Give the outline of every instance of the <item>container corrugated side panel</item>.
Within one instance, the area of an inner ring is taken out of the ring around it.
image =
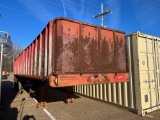
[[[22,54],[22,74],[24,74],[24,51]]]
[[[53,62],[54,58],[54,51],[52,51],[56,48],[55,47],[53,36],[55,36],[55,31],[54,33],[53,28],[56,26],[53,26],[53,21],[50,21],[49,24],[49,29],[48,27],[49,31],[49,35],[48,33],[49,36],[48,41],[49,39],[48,44],[49,44],[48,47],[49,45],[48,54],[48,75],[52,74],[53,72],[54,66]]]
[[[124,106],[134,109],[135,109],[135,102],[133,96],[133,90],[129,87],[132,85],[131,80],[128,84],[128,82],[120,83],[114,83],[104,84],[88,85],[75,86],[74,89],[75,92],[78,93],[91,97],[102,100],[104,101],[113,103]]]
[[[38,63],[38,76],[41,76],[41,71],[42,61],[41,63],[42,59],[42,33],[40,33],[39,38],[39,49],[38,54],[39,52]]]
[[[25,74],[27,74],[27,63],[26,65],[27,61],[27,50],[25,48]]]
[[[23,67],[22,72],[23,70],[22,74],[25,74],[25,52],[23,52]]]
[[[26,75],[28,75],[28,47],[26,50]]]
[[[35,58],[34,60],[35,56],[34,58],[35,54],[35,40],[32,44],[32,62],[31,75],[34,75],[34,70]]]
[[[47,76],[48,74],[48,68],[47,70],[48,64],[48,24],[45,29],[45,39],[44,43],[45,41],[44,52],[45,50],[44,57],[45,58],[44,65],[44,76]]]
[[[42,32],[42,48],[41,61],[41,76],[44,76],[45,68],[44,70],[45,57],[45,28]]]
[[[127,39],[126,42],[127,47],[127,51],[123,51],[127,53],[128,66],[130,75],[129,82],[117,83],[100,84],[92,85],[85,85],[75,86],[74,89],[75,92],[80,94],[88,96],[94,98],[104,101],[112,103],[119,105],[126,106],[124,107],[131,108],[134,112],[136,109],[135,93],[134,88],[135,88],[133,79],[131,74],[133,70],[133,68],[131,66],[132,62],[133,62],[131,58],[131,52],[130,39]],[[125,69],[120,69],[123,70]]]
[[[20,65],[21,61],[21,56],[19,56],[19,75],[21,72],[21,63]]]
[[[30,44],[29,49],[29,75],[31,75],[31,63],[32,59],[31,61],[32,54],[31,52],[32,50],[32,44]]]
[[[32,75],[32,68],[33,64],[32,66],[33,62],[33,44],[35,43],[33,43],[29,46],[31,46],[30,55],[30,75]]]
[[[22,53],[15,61],[14,66],[14,70],[15,74],[20,75],[30,75],[43,76],[47,76],[51,74],[52,74],[53,56],[54,49],[53,42],[53,36],[56,36],[54,35],[53,34],[53,27],[52,25],[53,21],[50,21],[45,28],[37,37]],[[55,30],[55,27],[54,28]]]
[[[37,39],[37,53],[36,62],[37,60],[36,65],[36,74],[38,77],[39,73],[39,60],[40,48],[40,36],[38,36]]]
[[[37,56],[38,52],[38,39],[36,37],[35,42],[35,48],[34,61],[34,75],[37,75],[37,58],[38,54]]]
[[[20,70],[21,73],[19,74],[23,74],[23,65],[22,67],[23,63],[23,57],[21,53],[21,72]]]
[[[27,70],[27,75],[29,75],[30,69],[30,46],[28,46],[28,53],[27,58],[28,56],[28,60],[27,67],[28,65]]]

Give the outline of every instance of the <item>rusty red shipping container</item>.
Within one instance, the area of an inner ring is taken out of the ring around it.
[[[55,87],[62,87],[79,85],[86,84],[96,84],[110,82],[124,82],[128,80],[129,75],[126,70],[126,66],[125,33],[120,31],[115,30],[97,26],[85,23],[64,18],[57,18],[57,19],[50,21],[41,33],[37,37],[22,53],[14,62],[14,71],[15,77],[20,79],[27,78],[35,80],[43,80],[49,82],[50,86]]]

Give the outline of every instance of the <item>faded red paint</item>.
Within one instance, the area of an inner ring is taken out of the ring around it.
[[[29,68],[28,72],[29,70],[29,75],[31,75],[31,58],[32,52],[31,54],[32,48],[32,43],[29,47]]]
[[[26,75],[28,75],[28,47],[26,50],[26,64],[25,62],[26,66]]]
[[[39,61],[38,59],[39,62],[38,75],[42,76],[42,71],[41,73],[42,67],[42,58],[43,60],[42,55],[42,47],[43,43],[41,42],[43,42],[42,37],[42,33],[40,33],[39,42],[40,42],[39,45],[40,49],[39,50]]]
[[[34,75],[37,75],[37,71],[38,67],[37,68],[38,60],[37,62],[38,58],[37,60],[38,55],[37,51],[38,53],[38,39],[36,37],[35,42],[35,56],[34,61],[35,59],[34,70]]]
[[[14,69],[16,76],[29,76],[29,78],[34,78],[36,75],[39,78],[46,78],[50,76],[49,82],[53,82],[54,79],[58,80],[58,85],[50,85],[56,87],[71,86],[83,84],[96,84],[110,82],[122,82],[126,81],[128,77],[128,73],[126,71],[125,37],[124,31],[122,32],[106,28],[96,26],[80,22],[62,18],[59,18],[49,22],[47,26],[43,30],[40,34],[26,50],[16,59],[14,64],[15,68]]]
[[[60,87],[69,86],[82,85],[97,84],[108,83],[121,82],[125,82],[127,81],[129,76],[128,77],[128,73],[123,73],[115,75],[114,73],[110,73],[106,74],[86,74],[82,75],[78,74],[60,74],[57,76],[50,76],[49,79],[49,85],[52,87]]]
[[[49,38],[48,33],[48,24],[45,29],[45,42],[44,40],[45,44],[45,49],[44,47],[45,51],[44,49],[45,53],[44,58],[45,58],[44,63],[44,75],[45,77],[48,73],[48,47],[49,49],[48,45],[49,47],[48,42],[48,36]]]
[[[55,28],[54,22],[52,21],[50,21],[48,25],[49,25],[49,39],[48,37],[49,41],[49,45],[48,56],[49,54],[48,61],[48,75],[54,72],[53,71],[53,70],[55,66],[54,64],[55,64],[53,60],[54,60],[55,50],[56,46],[55,45],[55,40],[57,39],[56,36],[54,40],[53,37],[58,35],[55,34],[55,31],[53,30],[53,26]]]
[[[35,42],[33,42],[32,45],[31,58],[31,74],[29,75],[34,75],[33,72],[33,71],[34,67],[33,69],[34,63],[34,54],[35,46]]]

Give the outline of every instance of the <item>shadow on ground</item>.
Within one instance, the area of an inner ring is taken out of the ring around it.
[[[49,102],[53,102],[64,101],[62,102],[66,103],[66,98],[67,100],[69,98],[69,94],[67,89],[65,88],[53,88],[51,87],[47,84],[44,85],[44,91],[43,89],[44,94],[42,98],[41,96],[41,92],[43,92],[39,89],[41,88],[38,84],[36,87],[32,85],[27,85],[23,88],[30,94],[30,96],[34,98],[39,102],[44,101],[48,103]],[[71,97],[75,99],[77,99],[81,97],[79,96],[74,94],[73,90],[71,93]]]
[[[0,120],[11,120],[9,119],[15,120],[17,119],[18,111],[18,109],[16,108],[11,108],[11,106],[10,106],[13,101],[17,95],[18,93],[18,91],[14,90],[13,86],[13,82],[12,82],[8,80],[2,80],[2,87],[1,92],[2,92],[1,96],[0,111]]]
[[[23,120],[36,120],[34,116],[32,115],[27,115],[23,117]]]
[[[25,105],[25,101],[29,98],[30,100],[32,96],[34,98],[39,102],[41,101],[41,97],[40,95],[41,91],[40,90],[40,86],[36,87],[36,90],[35,87],[31,84],[25,85],[23,90],[18,91],[14,89],[12,81],[5,79],[7,80],[2,80],[2,97],[0,107],[0,120],[18,120],[16,119],[27,120],[31,119],[35,120],[35,117],[32,115],[25,115],[23,109],[24,111]],[[64,89],[53,88],[51,87],[47,84],[45,84],[43,92],[44,92],[44,96],[42,100],[48,103],[51,102],[66,102],[66,100],[69,96],[68,97],[68,92]],[[81,98],[78,96],[73,94],[72,97],[75,99]],[[34,93],[31,93],[30,91],[31,89],[34,90]],[[35,107],[36,109],[36,106]]]

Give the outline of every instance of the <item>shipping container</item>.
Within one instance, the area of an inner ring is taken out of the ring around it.
[[[140,114],[144,115],[144,114],[155,110],[160,108],[160,96],[159,98],[160,92],[160,58],[159,60],[160,54],[160,38],[153,36],[145,34],[138,32],[134,33],[134,34],[127,36],[127,39],[131,41],[132,48],[131,55],[132,53],[132,58],[133,68],[131,73],[135,82],[135,89],[136,101],[136,105],[137,113]]]
[[[127,64],[129,71],[129,82],[117,83],[98,84],[96,85],[87,85],[75,86],[74,89],[75,92],[84,95],[94,98],[111,103],[129,108],[132,111],[137,113],[138,114],[144,115],[149,112],[156,110],[160,108],[160,58],[160,38],[153,36],[145,34],[139,32],[135,32],[135,33],[126,36],[126,46],[128,65]]]

